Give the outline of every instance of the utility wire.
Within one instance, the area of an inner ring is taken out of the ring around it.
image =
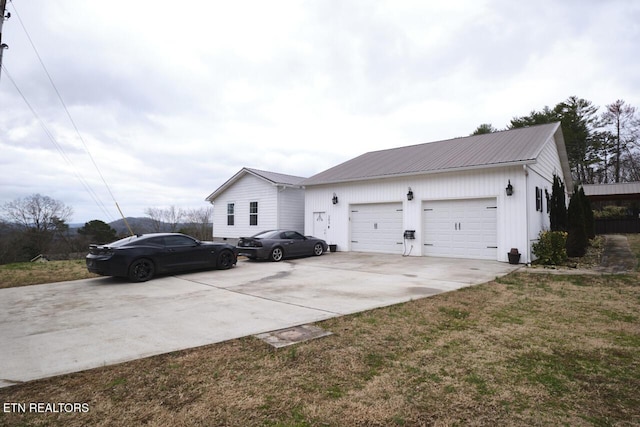
[[[130,227],[118,204],[116,199],[112,191],[93,156],[90,151],[68,109],[62,97],[44,63],[19,14],[12,0],[9,0],[20,23],[45,73],[64,109],[76,133],[92,163],[99,175],[104,185],[112,199],[131,234],[133,235],[133,232]]]
[[[107,217],[112,218],[104,204],[100,201],[98,196],[81,174],[79,172],[60,144],[56,140],[52,133],[47,127],[37,112],[30,103],[24,94],[20,89],[3,63],[1,67],[5,74],[25,103],[42,128],[44,132],[63,158],[72,168],[75,175],[94,200],[94,201]]]

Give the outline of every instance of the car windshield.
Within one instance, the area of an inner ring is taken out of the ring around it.
[[[268,239],[277,237],[279,233],[278,231],[270,230],[269,231],[265,231],[254,235],[253,238],[262,239]]]

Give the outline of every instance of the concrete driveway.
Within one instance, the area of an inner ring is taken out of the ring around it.
[[[232,270],[200,272],[160,278],[137,284],[113,278],[100,278],[0,290],[0,388],[26,381],[108,365],[154,355],[281,329],[403,302],[486,282],[513,271],[516,267],[502,262],[338,252],[316,257],[284,261],[279,263],[240,261]]]

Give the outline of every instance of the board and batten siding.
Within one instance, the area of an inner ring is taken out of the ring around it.
[[[423,256],[422,209],[423,201],[486,198],[495,198],[497,205],[497,261],[507,261],[507,252],[512,248],[518,248],[522,254],[527,252],[528,243],[525,205],[527,185],[524,168],[520,166],[455,172],[435,173],[397,178],[377,179],[350,183],[328,184],[307,186],[305,197],[305,234],[311,234],[313,224],[313,212],[326,212],[328,225],[327,234],[327,243],[337,245],[339,251],[351,251],[350,234],[350,206],[354,204],[388,203],[401,202],[403,207],[403,229],[416,230],[412,256]],[[514,188],[514,195],[507,197],[504,190],[509,180]],[[415,197],[412,201],[407,200],[407,193],[410,186]],[[334,205],[331,201],[334,192],[338,198],[338,203]]]
[[[305,194],[304,189],[294,188],[280,188],[278,191],[278,223],[276,228],[287,229],[304,233],[304,214],[303,214]]]
[[[250,174],[246,174],[230,187],[215,200],[213,218],[213,238],[236,238],[250,236],[264,230],[277,228],[277,211],[278,189],[273,185]],[[250,202],[258,202],[258,225],[250,226]],[[235,223],[232,227],[227,225],[227,206],[230,202],[235,204]]]

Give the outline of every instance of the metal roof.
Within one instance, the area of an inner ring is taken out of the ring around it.
[[[623,183],[597,184],[585,184],[582,186],[587,197],[607,197],[614,198],[617,196],[636,196],[640,195],[640,182],[627,182]]]
[[[266,181],[274,185],[281,185],[289,187],[302,187],[301,184],[305,179],[304,177],[290,175],[266,171],[244,167],[221,186],[208,196],[205,200],[211,202],[246,174],[250,174]]]
[[[553,123],[484,134],[370,152],[361,155],[313,176],[302,182],[305,186],[399,176],[489,167],[534,163],[546,142],[559,130],[558,144],[565,179],[569,172],[564,143],[559,122]]]

